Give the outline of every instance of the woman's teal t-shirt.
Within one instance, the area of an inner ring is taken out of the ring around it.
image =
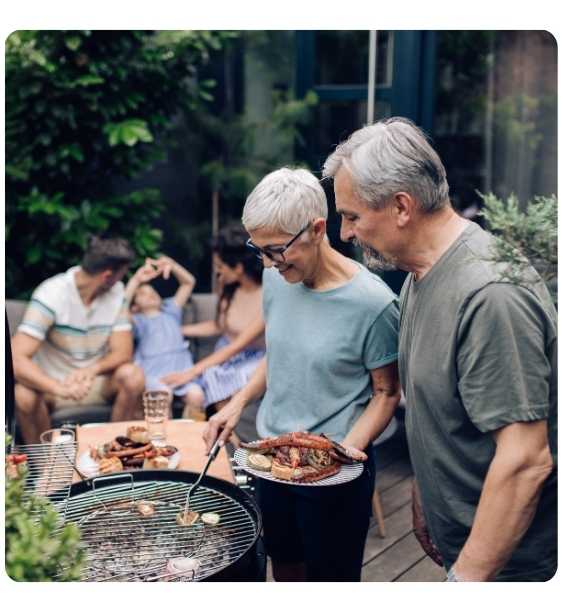
[[[371,371],[397,360],[398,334],[398,298],[379,277],[358,264],[359,272],[344,285],[327,291],[311,290],[301,283],[290,284],[273,268],[265,269],[263,277],[263,300],[266,325],[267,389],[257,416],[257,430],[261,437],[274,436],[293,431],[306,431],[325,434],[338,441],[343,439],[364,410],[372,395]]]

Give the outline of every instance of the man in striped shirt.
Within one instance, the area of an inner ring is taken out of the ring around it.
[[[122,280],[134,258],[134,252],[126,240],[119,238],[103,239],[95,237],[90,242],[80,266],[76,266],[41,283],[34,292],[22,322],[12,340],[15,380],[16,413],[24,442],[28,444],[37,443],[41,432],[50,428],[50,410],[67,405],[90,405],[113,400],[112,421],[131,420],[144,388],[144,377],[141,369],[132,363],[133,341]]]

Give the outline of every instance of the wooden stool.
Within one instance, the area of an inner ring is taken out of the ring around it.
[[[378,525],[379,534],[382,539],[386,537],[383,512],[382,508],[381,501],[377,488],[375,488],[372,499],[372,509]]]

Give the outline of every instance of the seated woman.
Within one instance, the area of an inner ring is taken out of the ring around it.
[[[192,274],[169,257],[163,256],[156,260],[148,258],[143,266],[136,271],[126,286],[125,295],[131,307],[135,344],[135,361],[144,371],[147,391],[168,388],[159,380],[163,376],[180,369],[193,367],[193,359],[182,334],[182,309],[192,293],[196,281]],[[159,276],[167,279],[172,273],[180,285],[174,296],[163,300],[156,290],[150,285],[150,281]],[[174,388],[173,392],[175,396],[182,397],[185,403],[203,396],[203,390],[195,383],[188,383]]]
[[[189,393],[184,416],[199,419],[204,419],[203,408],[221,408],[232,395],[245,386],[265,354],[264,323],[262,312],[262,266],[260,261],[250,253],[246,246],[247,234],[241,224],[233,224],[223,229],[212,242],[213,264],[221,290],[215,319],[182,326],[182,332],[189,337],[204,337],[220,335],[213,353],[188,369],[162,377],[162,382],[174,388],[195,381],[203,390],[202,394]]]

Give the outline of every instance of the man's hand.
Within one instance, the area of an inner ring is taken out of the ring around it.
[[[193,367],[184,371],[171,373],[161,378],[160,381],[169,386],[173,388],[177,387],[192,381],[200,375],[200,371]]]
[[[222,409],[210,418],[203,433],[203,437],[206,447],[206,453],[208,454],[218,437],[221,444],[223,444],[228,440],[239,421],[245,405],[235,395]]]
[[[70,394],[71,398],[77,400],[83,399],[88,393],[92,385],[97,374],[96,366],[90,366],[85,368],[81,368],[74,370],[63,380],[62,384],[66,389],[67,393]]]
[[[440,566],[443,566],[443,560],[441,555],[433,543],[428,532],[425,520],[423,515],[418,488],[416,480],[413,480],[412,493],[412,504],[413,526],[414,533],[422,548],[433,561]]]
[[[79,383],[67,384],[63,382],[56,382],[52,392],[55,397],[61,399],[67,399],[75,401],[79,401],[85,397],[87,393],[84,392],[84,386]]]

